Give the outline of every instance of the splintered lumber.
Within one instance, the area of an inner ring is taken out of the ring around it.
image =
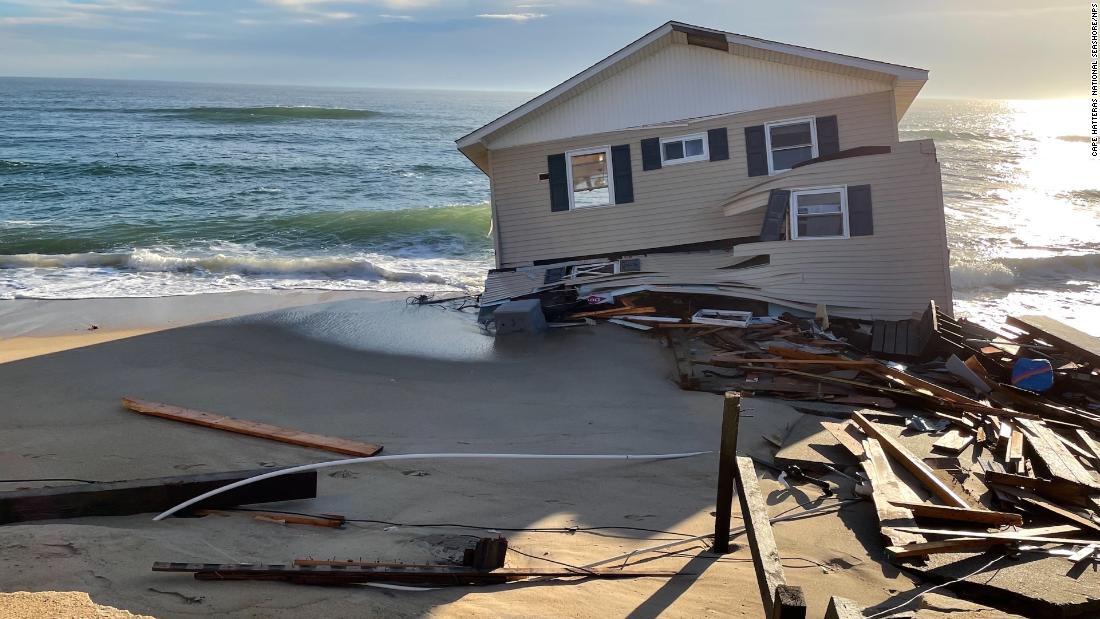
[[[725,394],[721,435],[719,469],[716,506],[714,552],[723,554],[729,552],[730,523],[735,482],[734,475],[739,422],[741,407],[741,399],[740,394],[730,392]]]
[[[1082,429],[1077,429],[1076,433],[1080,441],[1088,450],[1091,453],[1094,460],[1100,461],[1100,443],[1093,439],[1088,432]]]
[[[1006,492],[1020,499],[1027,505],[1038,508],[1055,515],[1073,524],[1078,527],[1100,532],[1100,525],[1090,519],[1062,507],[1034,493],[1016,488],[1007,488],[1001,488],[1001,491]]]
[[[936,451],[956,455],[965,449],[974,440],[974,434],[969,432],[964,432],[957,429],[951,429],[935,442],[932,447],[932,451]]]
[[[894,527],[901,526],[916,526],[911,511],[896,504],[906,502],[918,502],[919,498],[913,491],[896,477],[880,444],[876,439],[870,438],[863,441],[862,446],[864,457],[861,464],[871,484],[873,501],[880,527],[881,534],[888,539],[891,544],[896,546],[926,541],[922,536],[900,532]]]
[[[1011,316],[1006,319],[1006,324],[1025,330],[1032,336],[1042,340],[1061,349],[1072,357],[1089,362],[1095,366],[1100,366],[1100,340],[1054,319],[1044,316],[1028,315],[1026,316]]]
[[[736,462],[735,475],[740,506],[766,617],[772,617],[776,603],[775,593],[778,586],[786,584],[783,568],[766,509],[766,504],[759,486],[754,464],[750,457],[738,456]]]
[[[192,572],[197,580],[253,580],[286,581],[304,584],[337,585],[377,582],[421,583],[443,585],[482,585],[497,584],[534,577],[632,578],[637,577],[672,577],[686,574],[673,571],[602,569],[544,568],[503,568],[487,571],[464,566],[429,565],[360,564],[338,563],[320,565],[185,563],[181,562],[154,562],[152,570],[158,572]]]
[[[1031,446],[1036,458],[1041,461],[1051,475],[1055,478],[1099,489],[1100,483],[1088,470],[1084,468],[1072,453],[1068,450],[1055,433],[1043,424],[1031,420],[1021,419],[1019,423],[1025,434],[1025,438]]]
[[[1088,505],[1088,495],[1093,491],[1086,486],[1057,479],[1050,480],[1031,477],[998,470],[999,463],[989,462],[984,472],[984,476],[987,482],[1000,485],[1026,488],[1032,490],[1041,495],[1054,500],[1079,505]]]
[[[348,455],[365,457],[374,456],[383,449],[380,445],[308,433],[283,427],[204,412],[161,403],[146,401],[129,397],[122,397],[122,403],[124,407],[138,413],[276,441]]]
[[[864,458],[864,450],[861,443],[861,436],[858,432],[854,423],[850,419],[842,422],[820,421],[820,425],[826,429],[836,440],[858,459]]]
[[[892,558],[924,557],[933,554],[948,554],[972,552],[981,552],[998,545],[1013,543],[1011,540],[963,538],[958,539],[910,544],[903,546],[891,546],[886,549],[887,554]]]
[[[39,520],[102,516],[117,516],[161,512],[196,496],[223,486],[272,471],[271,469],[199,474],[113,482],[102,482],[58,487],[0,492],[0,524]],[[208,499],[196,505],[197,509],[221,508],[249,504],[315,498],[317,475],[315,471],[306,471],[264,480],[234,489]]]
[[[1023,519],[1021,515],[1013,513],[973,509],[967,509],[921,503],[903,502],[892,502],[898,506],[910,510],[914,516],[966,522],[971,522],[994,525],[1010,525],[1019,526],[1023,524]]]
[[[654,307],[619,307],[610,309],[589,311],[570,314],[568,318],[572,319],[585,318],[616,317],[635,314],[653,314],[658,310]]]
[[[1023,541],[1041,543],[1068,544],[1090,544],[1096,540],[1077,539],[1031,535],[1026,532],[1000,531],[993,533],[985,531],[964,531],[948,529],[938,529],[915,527],[901,527],[904,531],[926,535],[931,535],[964,538],[977,538],[1013,541]]]
[[[853,413],[853,419],[868,436],[877,439],[888,454],[893,457],[921,483],[926,488],[936,496],[949,505],[969,509],[970,505],[943,481],[936,476],[928,465],[918,459],[900,444],[897,440],[878,429],[876,425],[860,413]]]

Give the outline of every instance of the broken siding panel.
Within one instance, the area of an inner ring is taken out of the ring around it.
[[[724,52],[693,45],[672,44],[663,46],[578,91],[572,96],[544,108],[488,139],[489,149],[505,148],[683,119],[762,109],[892,90],[892,83],[880,75],[867,74],[859,76]]]
[[[871,184],[874,197],[875,234],[847,239],[802,240],[744,244],[733,248],[737,256],[769,255],[770,263],[757,272],[766,274],[770,270],[800,268],[805,275],[804,282],[794,285],[767,284],[767,276],[758,281],[766,294],[812,303],[821,303],[869,308],[862,318],[902,319],[922,310],[930,298],[950,312],[951,297],[939,172],[929,143],[900,143],[891,154],[841,160],[824,164],[830,168],[830,184]],[[819,174],[798,174],[798,170],[811,170],[814,165],[791,172],[784,182],[798,184],[821,178]]]
[[[890,144],[897,140],[892,93],[885,92],[722,117],[680,126],[618,132],[493,151],[494,208],[500,225],[501,245],[500,266],[516,266],[536,260],[619,252],[738,237],[755,236],[759,231],[762,212],[724,218],[720,204],[739,190],[760,182],[761,178],[747,178],[743,138],[743,127],[773,120],[809,115],[838,115],[842,147]],[[637,142],[648,137],[671,137],[721,127],[728,128],[730,156],[728,160],[667,166],[659,170],[642,171],[640,153],[632,157],[635,202],[629,205],[592,208],[558,213],[550,213],[545,182],[537,179],[545,171],[547,155],[576,148]]]

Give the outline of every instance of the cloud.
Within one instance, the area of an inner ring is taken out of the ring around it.
[[[414,20],[414,17],[410,15],[381,14],[380,14],[379,13],[378,17],[384,19],[404,21],[410,21]]]
[[[524,13],[485,14],[479,14],[475,17],[486,19],[507,20],[522,23],[533,20],[547,17],[547,15],[542,13],[535,13],[528,12]]]

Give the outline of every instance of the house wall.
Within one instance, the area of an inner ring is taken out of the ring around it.
[[[811,304],[825,303],[842,315],[892,320],[907,318],[914,312],[923,311],[930,299],[950,314],[952,299],[940,170],[932,140],[897,143],[890,154],[851,158],[815,164],[792,170],[748,191],[725,207],[727,214],[750,208],[745,214],[761,210],[752,206],[765,199],[770,189],[841,185],[871,185],[874,234],[844,239],[803,239],[741,244],[732,250],[735,257],[769,255],[769,265],[745,270],[742,275],[771,297]],[[798,273],[796,281],[780,281],[783,276]]]
[[[837,115],[841,148],[892,144],[898,140],[893,93],[888,91],[754,111],[667,126],[612,132],[490,151],[492,193],[499,238],[497,261],[499,267],[518,266],[541,260],[642,250],[651,248],[759,235],[763,209],[726,217],[721,206],[736,193],[761,182],[764,177],[748,177],[743,128],[771,121],[804,116]],[[547,172],[547,156],[578,148],[630,144],[635,203],[551,213],[548,181],[539,181],[539,174]],[[730,159],[668,166],[658,170],[642,171],[640,139],[668,137],[700,132],[719,127],[727,127]]]
[[[672,121],[795,104],[892,90],[892,82],[881,76],[877,79],[831,72],[672,41],[686,38],[684,34],[675,32],[615,69],[604,72],[594,82],[524,118],[487,139],[487,147],[491,150]]]

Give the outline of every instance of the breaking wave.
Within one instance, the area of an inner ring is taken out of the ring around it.
[[[491,218],[488,204],[380,211],[376,210],[334,211],[252,216],[247,215],[211,216],[201,219],[181,218],[153,223],[146,222],[130,223],[111,221],[101,225],[79,229],[66,228],[63,222],[42,223],[32,226],[0,228],[0,246],[6,254],[69,254],[114,253],[124,248],[164,246],[191,247],[216,240],[234,243],[249,243],[280,250],[300,250],[348,247],[370,250],[389,245],[401,246],[455,244],[460,253],[488,250],[491,244],[487,236]]]
[[[1046,287],[1056,282],[1064,283],[1070,280],[1081,280],[1100,282],[1100,254],[1080,254],[1023,258],[1007,258],[983,260],[964,258],[953,260],[951,266],[952,286],[957,290],[973,290],[995,288],[1006,290],[1029,284]]]
[[[165,250],[138,249],[130,252],[116,253],[46,254],[24,254],[0,256],[0,268],[58,269],[73,268],[108,268],[145,273],[196,273],[264,276],[378,279],[394,282],[447,284],[446,279],[438,275],[390,269],[362,257],[312,256],[231,255],[218,253],[203,255],[178,254]]]

